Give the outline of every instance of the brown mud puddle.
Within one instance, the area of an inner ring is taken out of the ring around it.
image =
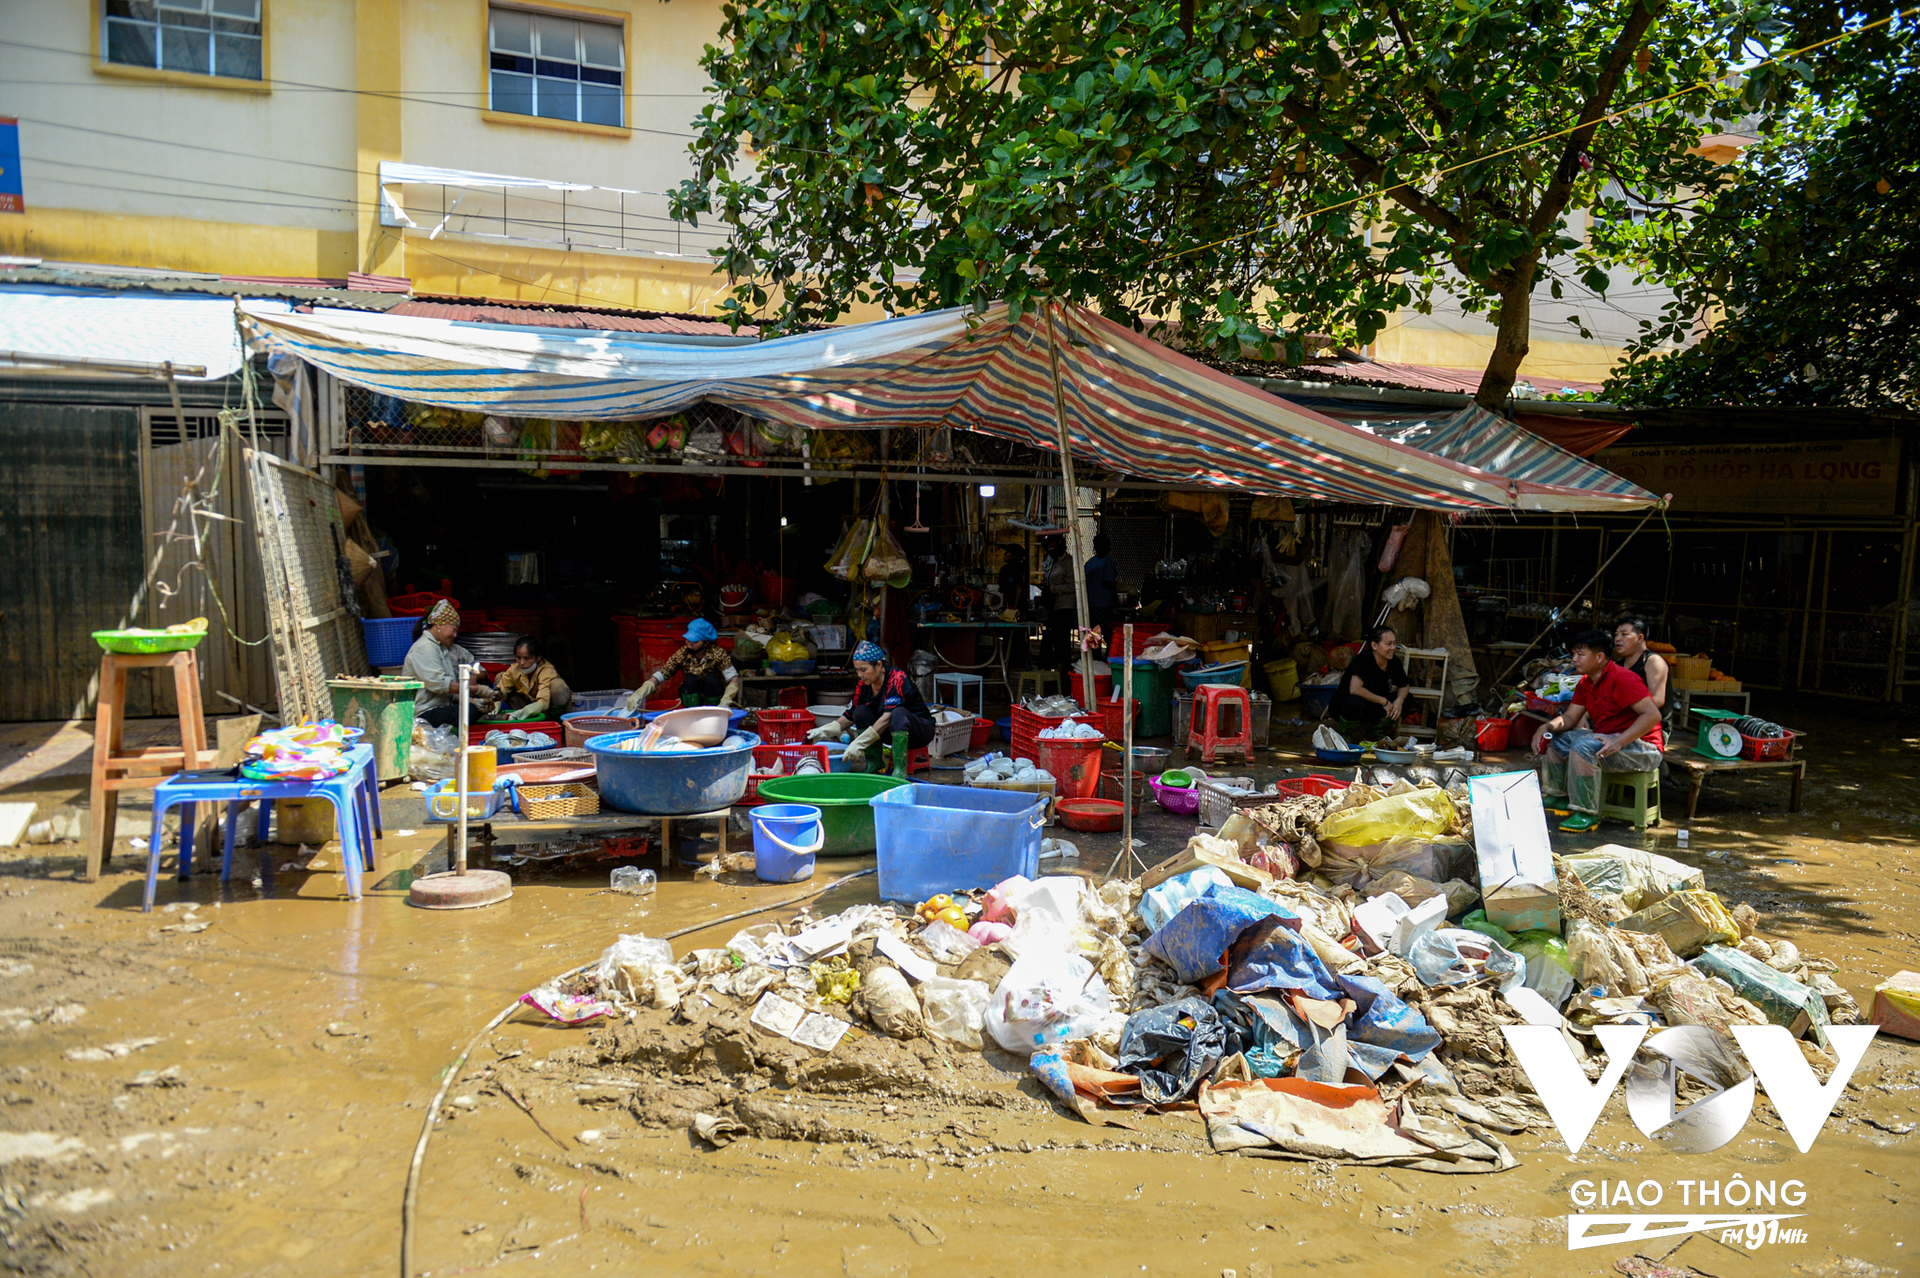
[[[1810,1154],[1796,1151],[1763,1098],[1740,1136],[1714,1154],[1675,1155],[1640,1136],[1616,1095],[1577,1158],[1549,1131],[1503,1137],[1522,1165],[1500,1176],[1443,1176],[1213,1155],[1197,1114],[1139,1116],[1137,1130],[1089,1127],[1051,1103],[1013,1059],[851,1035],[834,1055],[759,1074],[704,1050],[645,1059],[669,1034],[549,1027],[528,1009],[485,1038],[452,1086],[423,1167],[414,1248],[416,1273],[622,1272],[1023,1277],[1041,1267],[1091,1274],[1599,1274],[1637,1251],[1675,1270],[1717,1275],[1917,1273],[1914,1192],[1920,1185],[1920,1045],[1877,1040]],[[138,912],[142,878],[125,849],[98,884],[75,883],[76,845],[0,852],[0,1258],[16,1273],[142,1275],[393,1273],[398,1266],[402,1187],[426,1109],[449,1065],[485,1023],[528,987],[595,956],[620,932],[665,932],[797,895],[803,888],[692,880],[677,869],[650,901],[599,893],[605,870],[528,872],[505,906],[434,915],[404,905],[407,877],[436,841],[427,833],[383,841],[376,890],[357,906],[342,900],[334,848],[265,888],[163,878],[154,914]],[[1681,853],[1669,826],[1644,836],[1609,824],[1597,839],[1647,846],[1700,866],[1727,902],[1753,901],[1773,934],[1840,965],[1839,979],[1864,1006],[1884,973],[1920,966],[1919,741],[1857,746],[1859,718],[1845,707],[1824,723],[1812,710],[1796,719],[1834,746],[1815,752],[1802,813],[1785,812],[1785,783],[1716,779]],[[1707,1233],[1569,1253],[1565,1222],[1578,1181],[1731,1180],[1804,1180],[1806,1243],[1733,1248]],[[745,1134],[716,1150],[684,1125],[696,1111],[742,1116]],[[1158,856],[1183,843],[1188,825],[1152,816],[1137,831]],[[828,913],[873,897],[866,878],[817,901]],[[1081,837],[1083,867],[1103,870],[1118,843]],[[675,940],[676,951],[724,943],[737,922]]]

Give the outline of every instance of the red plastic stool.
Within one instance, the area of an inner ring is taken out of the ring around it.
[[[908,774],[931,770],[931,758],[929,748],[909,748],[908,755]]]
[[[1247,690],[1238,686],[1206,684],[1195,690],[1187,745],[1188,757],[1192,757],[1197,749],[1202,763],[1214,764],[1217,750],[1242,751],[1248,765],[1254,763],[1254,749],[1251,737],[1251,702]],[[1227,705],[1238,707],[1238,730],[1231,734],[1224,733],[1220,726],[1220,710]]]

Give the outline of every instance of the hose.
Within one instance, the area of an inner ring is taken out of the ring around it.
[[[472,1053],[483,1039],[508,1019],[522,1004],[516,998],[490,1020],[474,1037],[449,1066],[430,1105],[411,1161],[404,1192],[400,1252],[401,1278],[414,1278],[412,1243],[419,1177],[435,1121],[447,1093]],[[670,940],[758,914],[796,904],[825,893],[845,883],[875,873],[875,869],[864,869],[837,879],[819,888],[788,898],[680,928],[658,939]],[[558,980],[582,972],[590,964],[584,963],[559,975]]]

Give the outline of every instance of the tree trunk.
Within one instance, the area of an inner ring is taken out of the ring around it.
[[[1531,306],[1531,292],[1537,272],[1537,257],[1531,256],[1513,266],[1513,283],[1501,294],[1495,346],[1475,395],[1475,403],[1490,411],[1499,412],[1510,394],[1529,349]]]

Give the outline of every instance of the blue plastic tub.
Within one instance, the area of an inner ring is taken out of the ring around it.
[[[1337,689],[1338,684],[1312,685],[1301,684],[1300,687],[1305,715],[1310,718],[1318,719],[1324,717],[1329,711],[1332,699]]]
[[[1191,690],[1210,684],[1232,685],[1239,686],[1247,674],[1247,662],[1236,662],[1205,666],[1191,670],[1183,669],[1179,671],[1180,677],[1187,688]]]
[[[917,783],[891,789],[869,800],[874,812],[878,863],[878,893],[882,900],[917,902],[938,894],[990,887],[1015,874],[1036,878],[1047,801],[1033,793]]]
[[[750,810],[756,861],[756,875],[764,883],[794,883],[810,879],[814,873],[816,856],[825,844],[825,832],[819,807],[799,804],[764,804]]]
[[[616,743],[640,737],[643,731],[605,734],[588,740],[585,747],[594,757],[599,791],[603,804],[616,810],[645,815],[676,816],[706,813],[730,806],[744,796],[752,760],[752,747],[761,743],[757,735],[742,732],[731,734],[725,744],[701,750],[650,754],[614,749]]]
[[[403,665],[413,640],[413,627],[421,618],[408,616],[389,618],[362,618],[363,636],[369,664],[376,668]]]
[[[607,689],[606,690],[574,691],[570,709],[574,713],[609,715],[617,713],[632,689]]]
[[[999,719],[994,721],[1001,740],[1011,743],[1013,739],[1012,718],[1008,717]]]

